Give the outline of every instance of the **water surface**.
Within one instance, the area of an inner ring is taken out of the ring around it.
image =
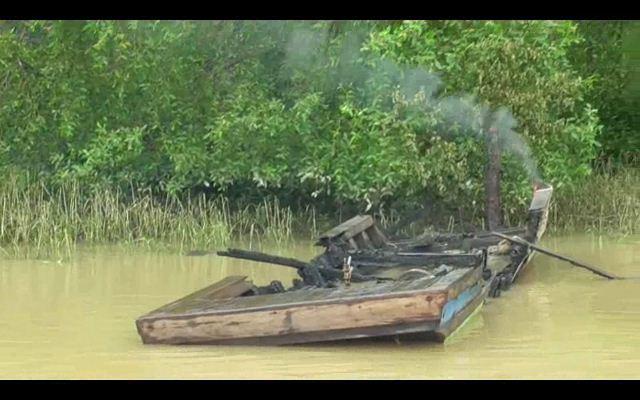
[[[0,261],[0,378],[189,378],[230,378],[234,379],[309,378],[321,379],[364,378],[402,379],[421,378],[640,378],[640,280],[610,281],[542,255],[537,255],[516,286],[497,299],[490,299],[446,344],[428,343],[363,342],[344,344],[326,344],[283,347],[142,345],[135,327],[136,317],[232,274],[248,275],[256,284],[266,284],[276,278],[288,285],[296,275],[289,268],[251,263],[211,256],[195,257],[145,251],[133,252],[114,249],[82,251],[66,262],[28,260]],[[640,237],[610,239],[587,236],[547,238],[542,245],[602,267],[620,275],[640,275]],[[304,259],[312,257],[318,249],[305,243],[287,248],[261,250]]]

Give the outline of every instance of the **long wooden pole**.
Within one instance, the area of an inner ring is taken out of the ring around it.
[[[558,254],[533,244],[519,237],[512,237],[496,232],[490,232],[494,235],[502,238],[514,243],[529,247],[539,252],[570,263],[574,265],[588,270],[598,275],[612,280],[615,279],[629,279],[618,276],[591,265],[575,260],[563,255]]]
[[[302,269],[310,265],[309,263],[296,259],[277,256],[267,254],[258,252],[230,248],[226,251],[218,251],[216,255],[237,258],[280,265],[298,269]]]

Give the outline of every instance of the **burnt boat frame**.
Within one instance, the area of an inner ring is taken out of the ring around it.
[[[412,265],[412,257],[417,260],[415,266],[423,264],[432,256],[435,264],[447,259],[467,260],[468,265],[459,266],[439,277],[433,276],[434,281],[416,279],[411,285],[424,283],[424,287],[412,290],[394,292],[393,288],[400,284],[391,284],[371,287],[388,288],[388,292],[349,295],[348,289],[310,289],[307,293],[321,298],[269,304],[253,307],[246,305],[257,299],[286,299],[288,292],[253,296],[254,300],[243,297],[252,285],[241,277],[228,277],[217,283],[138,318],[136,322],[137,329],[144,343],[187,344],[221,344],[278,345],[387,336],[409,337],[443,341],[464,323],[470,315],[482,305],[487,297],[499,295],[500,291],[516,281],[533,256],[534,250],[514,245],[508,258],[512,261],[506,268],[493,270],[488,267],[491,244],[500,242],[486,233],[466,239],[484,244],[482,251],[462,252],[419,252],[420,243],[394,243],[389,241],[369,216],[357,216],[322,235],[317,243],[328,250],[313,261],[318,265],[336,263],[332,258],[350,255],[366,270],[368,261],[374,268],[383,268],[384,260],[395,260],[396,265]],[[517,231],[530,241],[537,242],[545,231],[552,188],[546,187],[535,191],[528,213],[527,226]],[[311,265],[291,259],[279,258],[287,265],[303,271]],[[336,237],[344,245],[341,251],[335,252]],[[401,246],[400,251],[389,252],[389,248]]]

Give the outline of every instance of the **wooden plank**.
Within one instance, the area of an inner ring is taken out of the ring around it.
[[[497,229],[496,231],[504,234],[515,235],[521,235],[526,232],[526,228],[522,226],[517,226],[519,227],[514,227],[502,229]],[[492,238],[493,236],[492,231],[482,231],[475,233],[474,237],[478,239],[487,238]]]
[[[372,242],[369,236],[368,235],[366,230],[363,230],[358,236],[362,238],[363,243],[366,248],[372,249],[375,247]]]
[[[350,238],[349,240],[348,238],[349,247],[354,250],[358,250],[359,248],[359,247],[356,241],[352,238]]]
[[[362,232],[365,233],[366,231],[367,236],[376,248],[383,247],[386,243],[386,239],[381,233],[375,224],[374,225],[370,227],[364,231]]]
[[[446,293],[414,293],[391,298],[377,298],[357,299],[353,302],[326,304],[308,304],[292,307],[226,314],[194,316],[169,317],[157,319],[139,319],[137,323],[138,329],[145,343],[204,343],[217,340],[272,336],[342,329],[348,329],[390,325],[406,323],[431,321],[439,319],[446,299]]]
[[[373,225],[374,223],[373,218],[369,215],[365,215],[356,223],[354,223],[349,226],[346,231],[342,234],[343,238],[348,239],[357,235]]]
[[[542,189],[537,189],[534,193],[533,198],[530,205],[529,210],[539,210],[548,208],[553,191],[553,187],[549,186],[549,187]]]
[[[246,281],[247,276],[230,276],[202,289],[161,307],[147,314],[152,315],[157,313],[178,312],[186,310],[202,301],[209,301],[217,299],[231,298],[239,296],[254,287],[251,281]]]
[[[319,239],[332,239],[341,235],[354,226],[360,226],[364,222],[365,222],[372,217],[365,215],[358,215],[354,217],[333,228],[321,235]]]
[[[373,232],[371,233],[374,233],[369,235],[377,237],[376,241],[377,240],[381,241],[381,246],[386,244],[388,241],[387,237],[385,235],[375,223],[371,228]]]
[[[445,264],[466,267],[479,266],[482,261],[482,252],[460,253],[406,253],[384,252],[365,252],[361,253],[357,252],[352,252],[352,263],[360,267],[384,267],[407,266],[411,265],[418,266],[425,266]]]
[[[331,330],[318,332],[296,333],[272,336],[254,337],[237,338],[217,340],[208,340],[200,344],[231,345],[258,345],[262,346],[325,342],[341,340],[353,340],[369,338],[378,338],[382,337],[388,339],[393,336],[402,335],[419,332],[433,332],[438,326],[438,321],[433,321],[419,322],[380,326]],[[181,342],[177,339],[173,344],[178,344]]]
[[[373,225],[373,218],[369,215],[356,215],[356,216],[331,229],[320,236],[320,239],[333,239],[341,235],[346,240],[347,240]]]

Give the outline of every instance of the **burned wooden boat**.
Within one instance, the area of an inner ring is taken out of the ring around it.
[[[219,252],[219,255],[275,264],[296,268],[300,277],[287,289],[278,280],[265,287],[256,287],[243,276],[232,276],[138,318],[136,322],[138,331],[144,343],[191,344],[287,344],[385,336],[399,336],[443,341],[463,323],[489,296],[496,297],[518,279],[534,253],[530,248],[501,239],[489,232],[462,234],[439,234],[399,241],[389,240],[369,215],[359,215],[335,227],[320,237],[317,244],[324,247],[324,252],[309,262],[235,249]],[[533,243],[537,242],[545,231],[552,190],[550,186],[536,189],[528,212],[526,226],[500,230],[502,234],[515,235]]]

